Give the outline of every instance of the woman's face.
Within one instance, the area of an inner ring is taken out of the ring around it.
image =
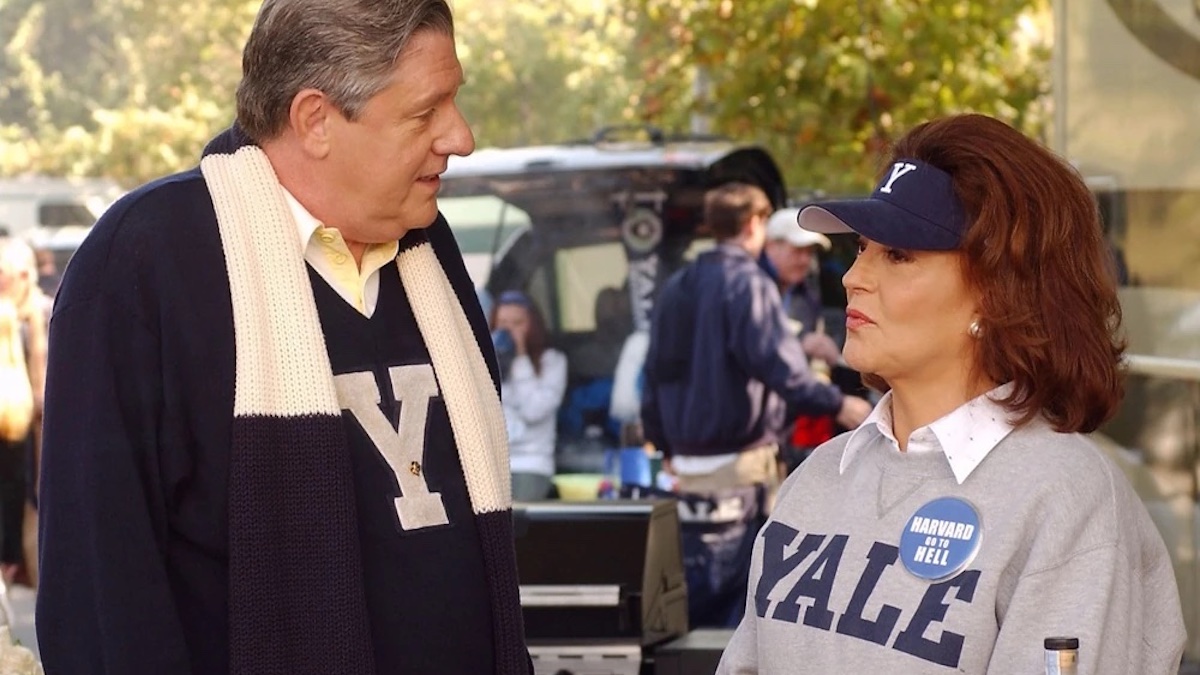
[[[23,298],[28,292],[28,287],[30,282],[28,270],[18,264],[9,257],[0,257],[0,295],[16,300]]]
[[[517,339],[523,339],[527,336],[529,328],[529,313],[524,307],[514,304],[500,304],[497,309],[494,329],[506,329]]]
[[[960,376],[962,370],[971,370],[974,353],[968,327],[977,314],[977,303],[963,276],[961,254],[954,252],[912,251],[889,248],[870,240],[860,238],[858,258],[842,279],[847,292],[847,338],[843,354],[849,365],[860,372],[877,374],[894,387],[906,382],[935,383]]]

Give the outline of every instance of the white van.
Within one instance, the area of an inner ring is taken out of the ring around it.
[[[102,212],[123,193],[114,181],[103,179],[73,179],[38,176],[22,176],[14,178],[0,179],[0,228],[12,235],[18,235],[33,229],[92,225]]]

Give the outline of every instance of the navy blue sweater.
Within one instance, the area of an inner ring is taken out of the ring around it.
[[[667,455],[707,455],[737,452],[767,442],[777,441],[789,408],[795,413],[822,414],[837,413],[842,403],[841,390],[813,379],[798,338],[787,329],[777,286],[746,250],[731,244],[721,244],[672,276],[665,284],[654,309],[650,344],[646,359],[642,414],[646,438]]]
[[[310,267],[309,273],[334,374],[370,373],[374,381],[370,393],[379,397],[378,408],[387,420],[388,430],[415,431],[422,448],[419,471],[431,493],[439,494],[449,524],[406,530],[400,525],[392,500],[401,495],[396,476],[361,423],[350,415],[343,415],[350,446],[365,588],[377,671],[381,673],[487,673],[493,671],[492,616],[488,610],[489,592],[473,513],[444,401],[440,396],[407,398],[393,387],[390,370],[423,369],[432,376],[430,361],[394,262],[380,269],[379,302],[370,320],[348,304]],[[401,423],[401,408],[411,406],[418,409],[403,423],[414,425],[424,417],[422,428],[404,429]]]
[[[49,673],[208,673],[228,672],[228,490],[234,386],[234,339],[230,296],[212,204],[202,178],[196,170],[159,180],[123,198],[101,219],[68,266],[52,317],[41,487],[42,585],[38,594],[37,627],[42,656]],[[454,610],[479,594],[478,569],[478,552],[457,543],[438,560],[421,554],[445,544],[438,533],[453,532],[469,540],[471,525],[457,457],[447,433],[426,461],[430,481],[444,491],[450,523],[446,528],[409,536],[404,544],[383,544],[378,537],[386,513],[364,514],[359,524],[368,601],[379,673],[389,673],[404,658],[405,672],[475,672],[480,659],[490,659],[490,615],[467,616]],[[377,329],[364,320],[360,328],[329,341],[334,368],[377,370],[390,364],[428,362],[421,349],[374,350],[363,364],[348,363],[349,341],[369,340]],[[426,231],[460,298],[473,295],[449,228],[441,218]],[[357,490],[386,489],[379,476],[395,477],[388,468],[374,467],[347,419]],[[412,618],[395,610],[402,600],[428,607],[439,597],[444,601],[424,634]],[[420,589],[378,583],[384,566],[410,565]],[[398,282],[381,284],[381,304],[403,314],[406,301]],[[487,327],[477,305],[466,304],[467,316],[486,355]],[[429,424],[445,424],[445,407],[435,400],[430,407]],[[430,663],[435,651],[452,660],[440,670]],[[382,272],[386,280],[395,277],[394,265]],[[318,305],[324,326],[330,309]],[[394,416],[396,402],[380,406]],[[390,505],[377,495],[372,504]]]

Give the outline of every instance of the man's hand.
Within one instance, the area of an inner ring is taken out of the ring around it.
[[[821,359],[831,366],[838,363],[841,359],[841,354],[834,340],[824,333],[811,332],[804,335],[801,339],[802,348],[809,359]]]
[[[837,414],[836,420],[839,425],[847,429],[854,429],[858,427],[872,411],[873,407],[868,401],[856,396],[845,396],[841,408]]]

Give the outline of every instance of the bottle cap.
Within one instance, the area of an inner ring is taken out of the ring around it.
[[[1047,650],[1066,650],[1079,648],[1079,642],[1078,638],[1072,637],[1048,637],[1044,639],[1044,648]]]

